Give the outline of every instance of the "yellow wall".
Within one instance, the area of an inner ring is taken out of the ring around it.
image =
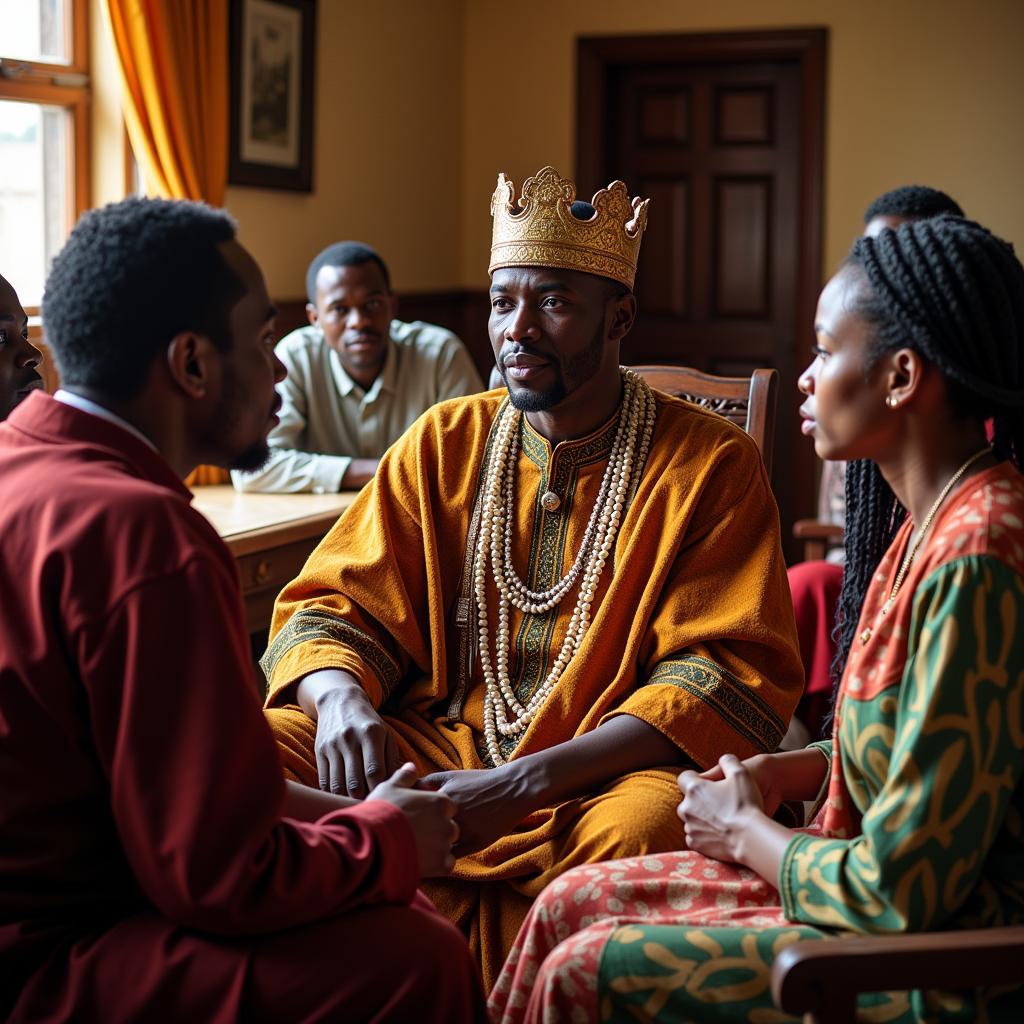
[[[548,162],[571,175],[575,159],[575,37],[586,35],[824,26],[830,30],[826,138],[824,274],[839,263],[860,226],[864,207],[876,195],[899,184],[923,183],[949,191],[971,215],[1024,248],[1024,4],[1018,0],[694,0],[516,0],[466,0],[464,33],[463,228],[460,281],[467,285],[485,284],[489,231],[488,203],[499,169],[511,174],[518,185],[524,176]]]
[[[271,295],[296,298],[304,293],[305,268],[317,251],[335,240],[358,239],[377,247],[388,262],[395,284],[408,292],[451,288],[459,279],[461,165],[462,7],[460,0],[391,0],[357,5],[344,0],[322,0],[318,5],[314,166],[314,194],[298,194],[230,186],[225,204],[240,222],[240,236],[264,268]]]
[[[318,13],[313,194],[229,186],[225,204],[239,222],[241,238],[262,265],[272,295],[291,298],[303,295],[305,270],[315,253],[331,242],[348,238],[363,240],[381,249],[396,283],[405,290],[422,291],[451,288],[459,279],[462,127],[460,94],[463,80],[462,0],[386,0],[358,7],[347,0],[319,0]],[[93,197],[95,206],[124,196],[124,152],[115,58],[101,0],[90,0],[91,46],[94,99],[93,122]]]
[[[120,100],[120,84],[112,38],[106,21],[102,0],[90,0],[89,7],[90,25],[91,117],[91,169],[92,205],[97,206],[122,199],[125,194],[125,180],[126,138]]]
[[[230,187],[226,204],[240,221],[241,234],[264,268],[272,295],[296,298],[303,293],[305,267],[318,249],[339,238],[361,238],[382,250],[401,291],[424,291],[484,285],[489,238],[488,202],[499,169],[517,181],[547,162],[570,174],[575,160],[575,38],[582,34],[619,34],[819,26],[829,28],[823,274],[840,262],[871,198],[894,185],[919,182],[946,189],[974,216],[1024,249],[1024,3],[1019,0],[695,0],[467,0],[385,0],[357,7],[346,0],[322,0],[318,5],[315,192],[311,195]],[[124,185],[116,103],[110,98],[110,44],[96,37],[99,0],[93,0],[94,117],[105,144],[94,147],[94,190],[99,201],[117,198]]]

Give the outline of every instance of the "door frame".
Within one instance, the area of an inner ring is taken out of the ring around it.
[[[607,82],[612,68],[642,64],[699,64],[777,60],[795,61],[799,69],[801,102],[799,156],[801,180],[799,194],[799,241],[796,306],[794,312],[795,336],[791,341],[795,366],[800,366],[800,350],[808,352],[813,341],[813,320],[822,279],[825,116],[826,104],[828,29],[823,27],[774,30],[618,36],[584,36],[577,39],[577,94],[576,181],[594,182],[596,188],[605,184],[605,165],[608,149],[606,114],[608,109]],[[816,508],[815,482],[817,477],[815,459],[808,445],[797,449],[798,474],[792,485],[797,517],[813,515]],[[791,550],[791,538],[784,537],[784,546]],[[796,383],[783,381],[782,388]]]

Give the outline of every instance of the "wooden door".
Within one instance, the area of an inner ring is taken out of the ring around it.
[[[759,367],[774,367],[781,374],[773,485],[783,519],[783,541],[792,555],[791,524],[798,517],[813,514],[816,461],[812,447],[798,432],[796,376],[809,359],[814,308],[820,281],[820,225],[825,29],[788,32],[584,39],[579,42],[579,135],[577,180],[581,199],[616,177],[626,181],[631,194],[652,199],[636,285],[641,315],[623,350],[624,362],[685,364],[713,374],[740,375]]]

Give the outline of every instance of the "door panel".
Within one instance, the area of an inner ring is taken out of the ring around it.
[[[767,176],[745,178],[721,177],[714,179],[713,247],[715,252],[712,313],[715,320],[744,315],[765,320],[770,317],[769,224],[772,213],[771,202],[772,180]]]
[[[792,520],[812,513],[816,458],[798,432],[796,377],[811,345],[813,312],[820,280],[820,212],[825,31],[801,30],[792,32],[580,39],[578,190],[582,198],[617,177],[651,203],[636,285],[641,315],[623,349],[624,362],[687,364],[712,373],[734,375],[762,366],[778,369],[782,383],[776,428],[774,488],[783,518],[783,539],[789,551]]]
[[[741,144],[771,145],[773,141],[773,131],[775,103],[772,86],[763,86],[738,88],[721,87],[716,90],[715,140],[718,145]]]
[[[641,178],[639,184],[642,196],[651,198],[651,206],[658,209],[658,218],[649,219],[643,245],[653,238],[655,252],[663,254],[662,259],[645,278],[644,291],[644,313],[683,318],[687,315],[689,274],[687,264],[687,251],[688,191],[686,178],[671,179]],[[676,244],[679,239],[684,240],[683,244]]]

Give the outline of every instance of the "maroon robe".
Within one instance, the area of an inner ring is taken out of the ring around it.
[[[39,394],[31,396],[0,428],[0,1020],[192,1020],[205,1022],[401,1018],[414,1006],[417,1019],[469,1019],[481,1005],[465,942],[416,891],[418,867],[413,835],[402,812],[381,801],[331,813],[314,824],[281,818],[285,790],[277,753],[252,683],[236,565],[210,524],[190,506],[191,495],[156,451],[118,426]]]

